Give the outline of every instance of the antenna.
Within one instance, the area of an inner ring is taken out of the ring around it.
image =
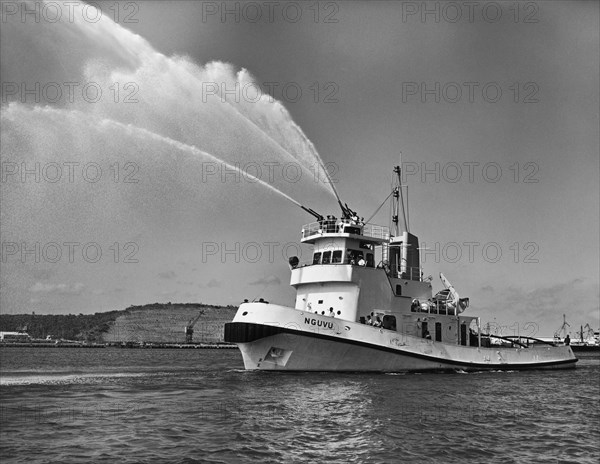
[[[409,208],[409,201],[408,194],[409,190],[408,189],[408,184],[406,187],[406,208],[407,226],[407,231],[410,231],[410,227]]]
[[[394,190],[387,196],[382,203],[375,211],[365,222],[365,223],[369,223],[373,217],[377,214],[387,201],[394,193]]]
[[[408,199],[408,186],[404,186],[406,187],[406,213],[405,217],[406,225],[406,231],[409,232],[410,230],[409,211],[408,204],[409,206]],[[403,165],[402,158],[402,153],[400,150],[400,168],[402,169]],[[404,213],[404,202],[403,204],[403,215]],[[403,185],[400,185],[400,189],[402,189]],[[400,182],[401,184],[401,180],[400,178]]]
[[[392,204],[392,218],[394,233],[395,236],[399,236],[400,232],[398,221],[401,211],[402,225],[402,230],[409,232],[408,223],[406,215],[406,208],[405,208],[401,182],[401,166],[395,166],[393,171],[395,175],[393,190],[394,192]]]

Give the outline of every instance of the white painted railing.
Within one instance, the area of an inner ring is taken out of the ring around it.
[[[359,233],[355,235],[361,235],[365,237],[378,239],[389,240],[389,227],[372,224],[358,224],[352,221],[336,220],[324,220],[307,224],[302,227],[302,240],[314,236],[318,236],[326,234],[349,233]]]

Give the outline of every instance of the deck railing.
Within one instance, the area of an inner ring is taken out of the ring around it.
[[[389,227],[372,224],[357,224],[351,221],[337,220],[324,220],[307,224],[302,227],[302,240],[314,236],[318,236],[331,233],[350,233],[363,236],[370,238],[389,240]]]
[[[407,267],[403,269],[400,266],[393,265],[389,266],[390,274],[392,277],[404,279],[416,281],[422,281],[422,271],[420,267]]]

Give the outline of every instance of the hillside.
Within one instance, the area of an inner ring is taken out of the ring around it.
[[[103,335],[103,341],[108,342],[128,341],[132,342],[185,343],[185,326],[203,310],[204,312],[195,324],[192,342],[197,343],[213,343],[223,341],[224,324],[232,320],[237,308],[200,305],[182,305],[174,304],[169,306],[134,308],[130,308],[123,314],[119,315]]]
[[[96,313],[92,315],[44,315],[28,314],[14,315],[6,314],[0,315],[0,331],[14,331],[25,330],[32,338],[45,338],[50,334],[51,338],[95,342],[144,342],[181,343],[185,342],[185,326],[202,311],[204,311],[194,326],[193,342],[209,343],[222,341],[224,323],[231,321],[237,308],[232,306],[225,307],[191,303],[183,304],[163,304],[155,303],[142,306],[131,306],[124,310]]]

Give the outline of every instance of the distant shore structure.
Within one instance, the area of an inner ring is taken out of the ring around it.
[[[7,341],[22,342],[30,341],[31,337],[25,332],[16,332],[2,331],[0,334],[0,341],[9,342]]]

